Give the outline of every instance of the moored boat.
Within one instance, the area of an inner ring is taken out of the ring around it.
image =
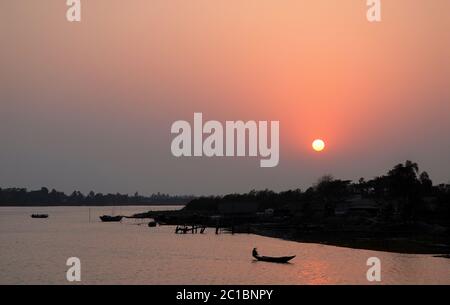
[[[100,216],[101,221],[104,222],[120,222],[122,220],[123,216],[118,216],[102,215],[104,216]]]
[[[34,218],[48,218],[48,214],[32,214],[31,217]]]

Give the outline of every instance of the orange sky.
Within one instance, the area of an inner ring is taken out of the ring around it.
[[[450,90],[448,84],[450,73],[450,2],[446,0],[410,0],[382,1],[382,23],[367,23],[365,0],[255,0],[249,1],[211,0],[130,0],[82,0],[82,23],[76,24],[65,21],[65,1],[6,0],[0,4],[2,48],[0,62],[0,138],[3,144],[0,153],[0,186],[54,187],[64,190],[71,189],[127,192],[220,193],[262,188],[282,189],[308,186],[320,176],[329,173],[342,178],[357,179],[381,174],[396,163],[409,159],[416,161],[437,182],[448,182],[450,178]],[[176,159],[170,155],[170,124],[179,119],[192,120],[193,112],[203,112],[205,119],[230,120],[280,120],[281,153],[280,166],[272,169],[260,169],[256,160]],[[327,142],[327,149],[321,154],[311,152],[310,142],[319,136]]]

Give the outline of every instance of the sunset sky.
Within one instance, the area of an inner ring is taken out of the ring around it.
[[[428,172],[435,183],[448,183],[450,177],[450,0],[382,0],[382,23],[369,23],[366,18],[366,0],[360,0],[82,0],[82,23],[67,23],[65,0],[3,0],[0,4],[0,187],[25,187],[33,189],[43,186],[69,192],[75,189],[82,191],[141,193],[166,192],[173,194],[219,194],[267,188],[277,190],[308,187],[324,174],[347,179],[370,178],[384,173],[395,164],[410,159]],[[172,156],[170,125],[177,120],[193,121],[193,112],[202,112],[205,120],[280,120],[280,164],[273,168],[259,168],[259,158],[176,158]],[[312,150],[311,141],[322,138],[327,146],[320,154]]]

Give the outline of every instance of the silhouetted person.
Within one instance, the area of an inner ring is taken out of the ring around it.
[[[259,255],[256,248],[253,248],[252,255],[254,257],[258,257]]]

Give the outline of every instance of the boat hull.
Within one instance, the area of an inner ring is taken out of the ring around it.
[[[48,218],[48,215],[46,214],[32,214],[31,217],[34,218]]]
[[[276,257],[258,256],[254,256],[255,259],[259,261],[269,262],[278,263],[287,263],[294,258],[295,258],[295,254],[294,256]]]
[[[120,222],[122,220],[123,216],[116,216],[102,215],[104,216],[100,216],[101,221],[104,222]]]

